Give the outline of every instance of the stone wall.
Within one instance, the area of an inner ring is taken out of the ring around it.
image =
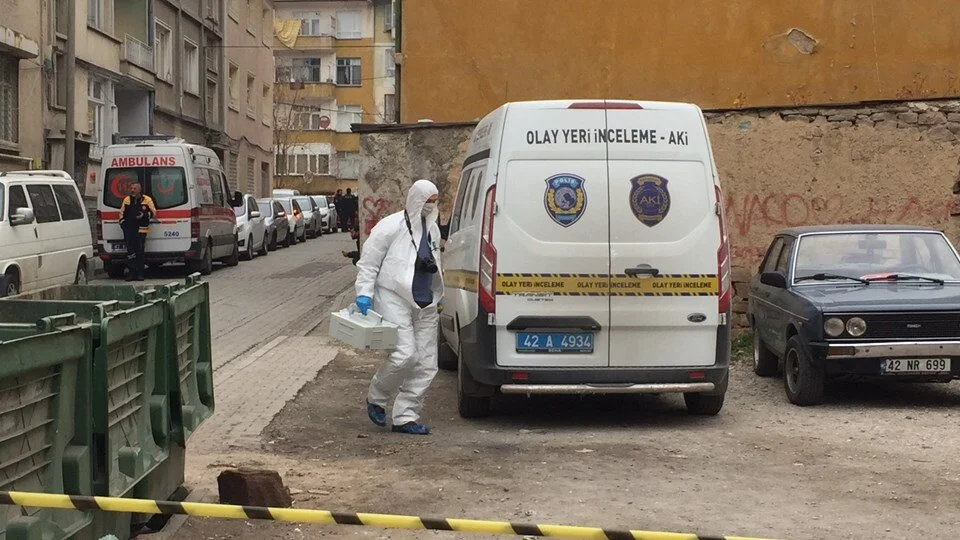
[[[877,104],[843,107],[707,112],[708,127],[723,189],[728,231],[732,242],[736,297],[736,323],[744,325],[746,283],[755,271],[772,236],[779,230],[791,226],[842,223],[894,223],[927,225],[943,229],[955,242],[960,239],[960,218],[953,217],[957,200],[960,147],[960,100]],[[442,220],[448,219],[471,126],[429,127],[418,125],[390,132],[370,133],[361,136],[361,216],[364,232],[369,231],[380,217],[401,208],[401,195],[416,178],[429,178],[440,185]]]

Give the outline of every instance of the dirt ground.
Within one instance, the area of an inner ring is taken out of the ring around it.
[[[264,431],[260,465],[283,464],[280,472],[294,495],[295,507],[332,510],[405,514],[781,538],[946,537],[960,525],[960,473],[956,465],[960,387],[953,385],[901,385],[890,383],[844,383],[831,387],[829,403],[815,408],[798,408],[786,402],[780,380],[757,378],[743,361],[735,367],[725,409],[715,418],[689,417],[679,396],[503,399],[492,418],[468,422],[456,414],[454,373],[440,372],[430,392],[424,418],[435,432],[427,438],[394,434],[370,424],[361,403],[379,355],[343,352],[297,395]],[[177,536],[190,539],[360,537],[385,538],[477,538],[449,533],[190,519]]]

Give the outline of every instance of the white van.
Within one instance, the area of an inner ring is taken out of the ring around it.
[[[93,243],[86,211],[74,180],[65,171],[18,171],[0,173],[0,297],[51,286],[74,283],[87,284],[89,263],[93,256]]]
[[[448,365],[457,355],[459,412],[465,418],[487,414],[493,394],[683,393],[690,413],[715,415],[721,410],[728,381],[731,294],[729,248],[724,226],[719,183],[702,111],[690,104],[598,100],[508,103],[486,116],[476,127],[464,162],[442,262],[447,290],[440,324],[445,344],[440,357]]]
[[[272,189],[272,198],[290,198],[301,195],[301,191],[294,189]]]
[[[185,263],[191,272],[198,271],[205,275],[211,272],[215,259],[231,267],[239,263],[239,252],[236,233],[236,218],[234,208],[242,205],[242,193],[231,193],[218,156],[209,148],[186,143],[183,139],[164,136],[123,137],[123,144],[110,145],[104,150],[101,194],[98,205],[98,235],[101,258],[110,277],[119,278],[124,274],[126,251],[123,233],[119,225],[121,204],[131,182],[140,181],[144,194],[152,198],[158,212],[147,236],[145,258],[148,266],[157,266],[168,262]]]

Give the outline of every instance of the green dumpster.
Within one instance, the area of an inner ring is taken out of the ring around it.
[[[61,313],[76,313],[78,318],[89,321],[89,332],[92,338],[93,370],[91,393],[94,467],[93,488],[96,495],[122,496],[128,494],[153,471],[166,463],[173,440],[170,413],[170,389],[166,356],[166,305],[152,289],[139,290],[128,286],[63,286],[0,300],[0,313],[12,312],[36,319]],[[179,475],[182,484],[182,465]]]
[[[89,392],[92,368],[91,324],[77,324],[76,316],[69,314],[37,319],[26,313],[0,309],[0,490],[92,495],[92,450],[91,402]],[[2,506],[0,510],[0,538],[11,540],[78,538],[94,538],[94,513],[63,509],[43,509]],[[127,537],[121,527],[119,538]]]

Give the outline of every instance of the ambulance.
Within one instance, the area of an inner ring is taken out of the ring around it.
[[[446,291],[441,316],[441,364],[457,368],[459,412],[464,418],[487,415],[494,395],[682,393],[689,413],[714,416],[722,410],[729,374],[731,293],[730,248],[725,229],[720,185],[702,111],[692,104],[607,100],[570,100],[507,103],[483,118],[473,132],[463,165],[442,259]]]
[[[119,225],[121,203],[128,193],[130,182],[140,182],[144,194],[153,198],[157,213],[146,240],[146,262],[152,267],[168,263],[183,263],[191,272],[198,271],[205,275],[212,272],[214,260],[233,267],[239,260],[239,249],[237,244],[235,207],[242,205],[242,193],[231,191],[217,154],[205,147],[186,143],[183,139],[164,136],[121,137],[121,143],[108,146],[104,152],[101,179],[101,191],[98,203],[97,226],[100,256],[110,277],[117,278],[122,276],[125,268],[126,252],[123,233]]]

